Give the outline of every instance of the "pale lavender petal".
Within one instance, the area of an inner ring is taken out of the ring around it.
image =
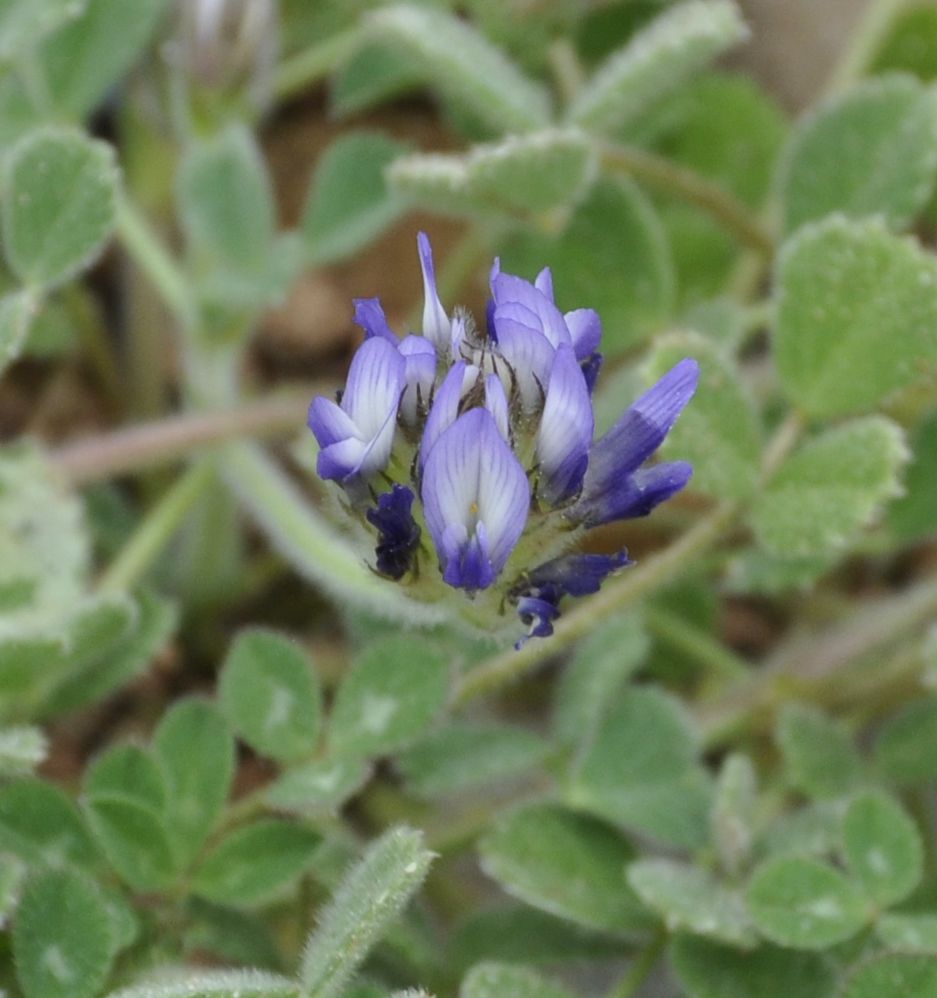
[[[594,417],[588,388],[572,347],[563,345],[557,349],[551,371],[537,439],[536,454],[541,473],[540,493],[550,505],[556,505],[573,497],[580,489],[586,469],[594,428]]]
[[[570,334],[562,315],[552,301],[531,283],[513,275],[500,273],[492,280],[492,290],[496,306],[495,315],[495,323],[500,340],[500,328],[497,321],[504,307],[510,304],[520,305],[537,316],[540,330],[553,346],[571,342]]]
[[[570,333],[576,356],[579,360],[584,360],[596,351],[600,343],[602,332],[601,320],[598,314],[594,309],[582,308],[565,313],[564,318]]]
[[[324,448],[342,440],[358,435],[358,429],[354,422],[341,407],[331,400],[324,397],[319,396],[313,399],[308,411],[307,424],[315,436],[320,448]]]
[[[501,380],[497,374],[489,374],[485,379],[485,407],[492,415],[501,435],[506,442],[510,442],[509,415],[509,409],[507,397]]]
[[[478,418],[477,439],[481,455],[478,491],[478,520],[487,530],[491,561],[496,575],[500,572],[524,530],[530,506],[530,487],[523,468],[511,449],[501,436],[493,419],[486,410],[481,409],[465,414],[481,413]]]
[[[451,367],[441,384],[436,390],[424,429],[420,447],[420,463],[422,468],[440,435],[455,422],[463,392],[466,373],[470,367],[463,361],[459,361]]]
[[[449,318],[438,297],[431,246],[428,237],[423,231],[417,236],[424,291],[423,326],[422,334],[431,340],[439,350],[449,349],[451,329]]]
[[[399,352],[404,358],[405,366],[404,370],[405,386],[400,405],[401,416],[408,425],[416,423],[419,407],[425,407],[429,404],[436,375],[436,353],[433,344],[424,337],[409,335],[399,343]]]
[[[396,347],[384,339],[376,336],[368,339],[359,347],[352,361],[341,405],[355,423],[363,439],[372,440],[385,426],[389,415],[395,416],[404,385],[405,362]]]
[[[555,350],[543,336],[522,325],[512,323],[501,327],[498,348],[504,359],[511,367],[525,411],[532,412],[541,404],[553,362]]]
[[[377,336],[395,345],[398,341],[396,336],[390,327],[379,299],[380,298],[354,298],[355,311],[353,320],[364,330],[367,337]]]
[[[538,274],[534,283],[535,288],[553,303],[555,300],[552,273],[550,267],[544,267]]]
[[[694,394],[700,370],[695,360],[687,358],[680,362],[629,407],[616,423],[593,447],[585,483],[585,492],[603,492],[617,479],[635,470],[658,449],[681,412]]]
[[[367,443],[358,437],[349,437],[323,448],[319,453],[317,459],[317,473],[324,480],[334,480],[342,483],[359,473],[362,461],[367,448]]]

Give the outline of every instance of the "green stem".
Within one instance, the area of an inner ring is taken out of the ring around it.
[[[190,333],[198,326],[198,309],[186,276],[155,234],[144,217],[128,198],[124,196],[119,203],[117,217],[117,234],[123,246],[139,267],[148,277],[174,315],[184,332]]]
[[[133,587],[145,573],[176,531],[187,513],[207,488],[213,477],[213,468],[205,462],[199,462],[188,469],[163,495],[145,517],[127,543],[101,579],[98,587],[100,591],[122,591]]]
[[[688,201],[708,214],[741,242],[766,259],[771,259],[775,251],[775,243],[772,235],[752,213],[747,206],[721,187],[697,173],[656,154],[631,146],[607,144],[601,148],[601,161],[607,169],[641,181],[661,191]]]
[[[737,514],[740,506],[732,501],[718,506],[673,544],[606,585],[602,590],[559,619],[551,638],[538,641],[530,641],[519,650],[508,650],[490,659],[465,674],[456,690],[455,703],[462,704],[518,678],[551,656],[568,647],[612,614],[665,585],[675,577],[687,562],[699,557],[722,536]]]
[[[652,635],[672,645],[688,657],[697,661],[705,668],[711,677],[727,684],[749,678],[751,669],[748,663],[706,632],[676,614],[659,607],[648,607],[645,611],[644,618]]]
[[[281,100],[294,96],[335,71],[361,46],[361,31],[356,27],[338,33],[310,47],[297,55],[283,61],[276,71],[273,83],[273,91],[276,99]]]
[[[646,980],[661,956],[667,940],[666,931],[660,930],[642,951],[638,953],[626,973],[609,994],[607,998],[632,998],[637,992]]]
[[[870,67],[898,17],[908,5],[909,0],[867,0],[866,9],[836,63],[826,86],[827,93],[832,94],[846,89],[860,79]]]

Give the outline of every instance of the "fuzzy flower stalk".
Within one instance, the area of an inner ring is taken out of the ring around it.
[[[643,515],[687,485],[693,469],[682,461],[647,464],[696,390],[698,366],[691,358],[681,361],[623,413],[609,431],[595,440],[592,396],[601,364],[599,314],[586,307],[563,313],[555,305],[551,272],[545,267],[532,282],[502,272],[496,259],[490,277],[491,298],[483,327],[461,308],[448,313],[438,297],[430,240],[421,232],[418,243],[425,295],[421,333],[398,337],[389,326],[378,298],[355,300],[355,320],[366,333],[337,401],[317,396],[310,406],[308,423],[319,445],[317,474],[339,486],[346,511],[368,530],[375,572],[406,585],[414,598],[432,602],[458,597],[462,616],[489,631],[517,613],[526,631],[518,642],[550,635],[564,599],[596,593],[606,577],[630,564],[625,549],[611,555],[567,553],[587,528]]]

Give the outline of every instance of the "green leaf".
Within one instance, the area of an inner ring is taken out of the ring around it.
[[[398,218],[405,206],[388,186],[384,176],[385,167],[408,151],[408,146],[379,133],[357,132],[340,137],[321,155],[310,189],[301,224],[302,231],[312,262],[324,263],[350,256],[371,242]]]
[[[510,894],[540,909],[588,928],[627,935],[646,932],[654,925],[652,920],[623,882],[623,867],[636,856],[629,842],[608,826],[588,816],[575,813],[555,804],[544,803],[528,805],[501,815],[479,844],[482,869]]]
[[[540,132],[512,136],[497,143],[476,146],[464,156],[435,153],[405,157],[388,171],[388,180],[392,187],[419,204],[421,200],[420,179],[428,177],[426,207],[445,209],[446,203],[438,201],[437,179],[447,160],[451,160],[452,204],[456,210],[478,208],[491,211],[539,213],[578,201],[596,173],[592,146],[585,135],[575,129],[550,129]]]
[[[329,745],[334,755],[364,756],[386,754],[413,743],[430,727],[445,705],[450,690],[450,664],[448,656],[440,649],[423,640],[406,636],[389,637],[370,646],[357,656],[350,671],[338,689],[329,720]]]
[[[169,794],[167,813],[167,826],[173,838],[173,848],[182,865],[188,864],[198,851],[211,830],[227,799],[234,772],[234,741],[221,714],[211,704],[195,699],[188,699],[175,704],[161,719],[154,736],[154,752],[166,778]]]
[[[93,998],[104,984],[114,955],[114,947],[107,908],[97,890],[77,873],[67,870],[44,870],[29,880],[24,891],[13,926],[13,950],[18,980],[26,998]]]
[[[832,964],[822,955],[763,945],[754,951],[743,951],[696,937],[681,934],[676,936],[671,947],[671,957],[675,971],[689,998],[724,998],[748,996],[763,998],[832,998],[836,984]]]
[[[635,612],[621,614],[603,622],[580,642],[557,682],[554,700],[554,731],[564,745],[587,747],[611,705],[615,702],[625,682],[644,662],[650,646],[641,618]]]
[[[118,745],[109,748],[91,763],[85,773],[83,785],[84,794],[89,797],[123,797],[160,814],[164,812],[167,801],[167,788],[163,774],[152,756],[140,747],[132,745]]]
[[[852,221],[838,216],[802,228],[781,250],[777,276],[778,292],[775,350],[778,372],[785,392],[811,417],[826,418],[870,411],[892,393],[912,384],[937,367],[937,262],[910,239],[891,235],[880,220]]]
[[[842,818],[845,808],[845,801],[819,801],[781,815],[765,829],[758,845],[760,854],[767,855],[792,854],[825,857],[841,850],[841,832]]]
[[[862,778],[862,761],[848,734],[817,708],[809,705],[791,703],[784,705],[779,716],[776,737],[782,756],[786,779],[790,786],[813,798],[834,798],[844,796],[855,788]]]
[[[870,899],[880,906],[889,906],[903,900],[919,884],[923,871],[923,843],[915,823],[897,803],[880,791],[869,791],[858,796],[851,802],[843,820],[843,853],[851,873]]]
[[[925,81],[937,78],[937,10],[928,6],[920,7],[912,6],[899,11],[877,53],[871,72],[878,73],[900,70],[910,72]]]
[[[49,715],[70,711],[101,699],[127,683],[150,665],[153,659],[164,646],[175,629],[178,615],[172,603],[150,592],[141,592],[136,603],[138,609],[135,626],[127,636],[101,654],[91,656],[61,679],[42,705],[42,714]]]
[[[569,110],[569,120],[593,130],[609,131],[631,123],[669,92],[676,89],[727,50],[747,38],[748,32],[736,4],[728,0],[689,0],[670,9],[637,34],[622,48],[612,54],[580,91]]]
[[[937,994],[937,958],[928,956],[907,954],[886,954],[869,959],[862,963],[852,972],[840,993],[841,998],[880,998],[903,995],[916,998],[934,998]]]
[[[168,8],[168,0],[135,0],[131,5],[124,0],[88,0],[84,14],[63,27],[48,39],[41,52],[41,65],[47,79],[47,84],[58,111],[74,119],[82,119],[92,111],[120,78],[136,61],[153,36],[163,13]]]
[[[334,812],[366,783],[371,773],[371,766],[366,760],[351,758],[318,760],[285,770],[278,779],[268,786],[265,793],[266,802],[272,808],[302,815],[311,815]]]
[[[937,695],[920,698],[911,702],[885,722],[875,742],[873,751],[876,765],[885,778],[900,786],[912,786],[924,783],[937,776]]]
[[[757,803],[757,776],[753,764],[748,756],[737,753],[726,757],[722,764],[716,785],[711,817],[712,835],[722,867],[730,877],[737,877],[747,865],[751,857],[754,840]]]
[[[521,233],[506,242],[501,254],[502,270],[532,277],[548,262],[553,270],[557,300],[563,310],[586,306],[597,309],[603,322],[602,352],[613,357],[632,348],[663,323],[672,311],[675,294],[673,265],[667,240],[652,204],[631,182],[599,181],[573,213],[565,230],[554,237],[531,232]],[[615,273],[615,282],[606,279],[609,272]]]
[[[25,283],[33,287],[46,287],[61,283],[90,266],[110,237],[115,223],[118,173],[113,150],[108,144],[87,138],[77,131],[50,127],[32,133],[19,142],[9,154],[0,206],[7,259],[14,273]]]
[[[628,883],[643,901],[660,915],[669,931],[682,930],[719,942],[750,949],[758,942],[742,898],[721,884],[704,870],[668,859],[643,859],[630,864],[627,873]]]
[[[751,514],[751,522],[760,544],[773,553],[785,556],[811,556],[845,547],[859,530],[868,524],[884,501],[899,491],[898,473],[909,456],[899,426],[882,417],[869,417],[842,424],[807,442],[784,462],[755,502]]]
[[[669,459],[677,458],[690,461],[694,468],[691,488],[719,498],[746,498],[751,495],[757,484],[762,441],[761,427],[751,399],[743,386],[736,366],[711,343],[698,335],[680,334],[658,341],[645,369],[647,383],[654,383],[684,357],[694,357],[700,363],[700,380],[693,399],[667,437],[662,454]]]
[[[281,976],[258,970],[181,971],[173,970],[152,979],[150,983],[141,984],[110,993],[106,998],[300,998],[300,990],[294,982]]]
[[[187,899],[185,912],[187,924],[184,943],[187,952],[209,953],[236,965],[278,968],[282,966],[282,959],[272,927],[262,915],[213,904],[193,895]]]
[[[239,634],[225,659],[219,682],[219,694],[221,707],[236,733],[261,754],[280,761],[288,761],[310,756],[315,751],[321,723],[321,692],[314,666],[300,646],[282,635],[261,629],[250,629]]]
[[[477,965],[470,970],[464,979],[459,991],[459,998],[572,998],[571,993],[564,988],[522,965],[514,965],[492,961],[487,961]]]
[[[177,193],[180,217],[191,245],[196,254],[225,265],[236,272],[256,272],[265,270],[268,264],[275,228],[275,207],[269,178],[262,154],[252,134],[244,125],[231,125],[213,137],[191,145],[182,158],[177,176]]]
[[[918,914],[889,913],[882,914],[876,923],[876,932],[883,943],[890,949],[908,952],[919,952],[937,955],[937,914],[924,913]]]
[[[411,792],[422,797],[452,796],[471,788],[488,787],[499,782],[513,779],[539,765],[549,751],[549,746],[543,739],[525,729],[488,723],[482,724],[457,723],[449,725],[426,736],[397,757],[397,764]]]
[[[127,884],[139,891],[161,891],[171,884],[177,868],[169,830],[161,815],[148,806],[131,797],[113,796],[94,796],[85,801],[84,810],[95,839],[111,865]]]
[[[57,787],[39,780],[27,779],[0,788],[0,850],[9,852],[30,864],[55,866],[70,864],[87,867],[95,863],[98,856],[79,813],[70,799]]]
[[[496,132],[526,132],[547,126],[550,116],[549,99],[543,87],[528,78],[476,28],[448,12],[409,4],[400,4],[382,8],[371,14],[368,22],[371,36],[404,52],[412,65],[420,70],[444,95],[465,107],[477,118]]]
[[[38,3],[33,0],[4,0],[0,5],[0,61],[14,62],[23,57],[29,58],[40,41],[51,32],[83,13],[84,0],[44,0]]]
[[[194,892],[217,903],[238,906],[260,905],[275,898],[307,869],[321,840],[320,834],[295,823],[274,819],[262,819],[237,829],[225,836],[200,864],[195,873],[192,888]]]
[[[48,749],[46,738],[39,728],[25,726],[0,728],[0,779],[12,777],[28,776],[46,757]]]
[[[511,906],[473,910],[455,929],[446,955],[448,963],[456,973],[463,972],[474,963],[484,960],[492,960],[530,964],[536,963],[555,965],[559,962],[616,958],[621,954],[621,938],[584,930],[567,920],[554,917],[538,910],[519,904]]]
[[[937,92],[926,89],[910,76],[895,76],[868,80],[825,105],[813,115],[803,120],[793,135],[782,172],[781,190],[785,229],[789,232],[837,211],[854,218],[881,214],[895,230],[906,228],[927,204],[937,176]]]
[[[369,109],[414,89],[423,83],[425,75],[422,69],[415,66],[407,53],[390,44],[375,41],[361,46],[331,77],[329,92],[330,110],[340,119]]]
[[[937,476],[937,413],[926,419],[911,432],[909,443],[911,459],[903,479],[904,493],[888,506],[886,521],[893,535],[901,542],[910,543],[937,533],[937,504],[933,500],[933,484]]]
[[[361,860],[349,873],[326,908],[319,915],[318,926],[308,941],[303,957],[301,975],[304,993],[321,998],[331,998],[339,994],[368,952],[400,914],[425,878],[432,856],[424,846],[421,833],[404,827],[397,827],[390,830],[370,846]]]
[[[707,835],[707,817],[711,802],[711,789],[707,776],[697,764],[697,736],[682,705],[674,698],[653,687],[629,688],[608,712],[591,745],[574,767],[565,796],[570,805],[671,844],[690,848],[702,845]]]
[[[747,895],[749,910],[757,928],[771,942],[797,949],[822,949],[851,938],[864,924],[868,915],[866,903],[860,890],[842,874],[829,865],[818,860],[796,856],[781,856],[767,860],[756,870],[749,885]]]
[[[6,930],[9,917],[19,901],[23,886],[27,873],[27,867],[25,863],[10,854],[0,853],[0,929]]]
[[[0,297],[0,373],[19,356],[26,342],[36,310],[36,300],[32,292],[23,290],[6,294]]]

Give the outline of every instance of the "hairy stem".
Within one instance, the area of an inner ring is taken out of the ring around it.
[[[605,144],[601,151],[601,161],[606,168],[641,181],[661,191],[688,201],[708,214],[746,246],[757,252],[763,259],[771,259],[775,250],[775,242],[771,234],[747,206],[726,190],[697,173],[656,154],[632,146]]]
[[[329,391],[319,386],[313,386],[301,395],[276,396],[248,403],[233,409],[184,415],[138,425],[65,445],[52,453],[51,460],[57,470],[75,484],[81,485],[147,469],[162,463],[179,460],[200,449],[210,447],[230,439],[246,436],[258,437],[288,434],[301,428],[311,396]]]

